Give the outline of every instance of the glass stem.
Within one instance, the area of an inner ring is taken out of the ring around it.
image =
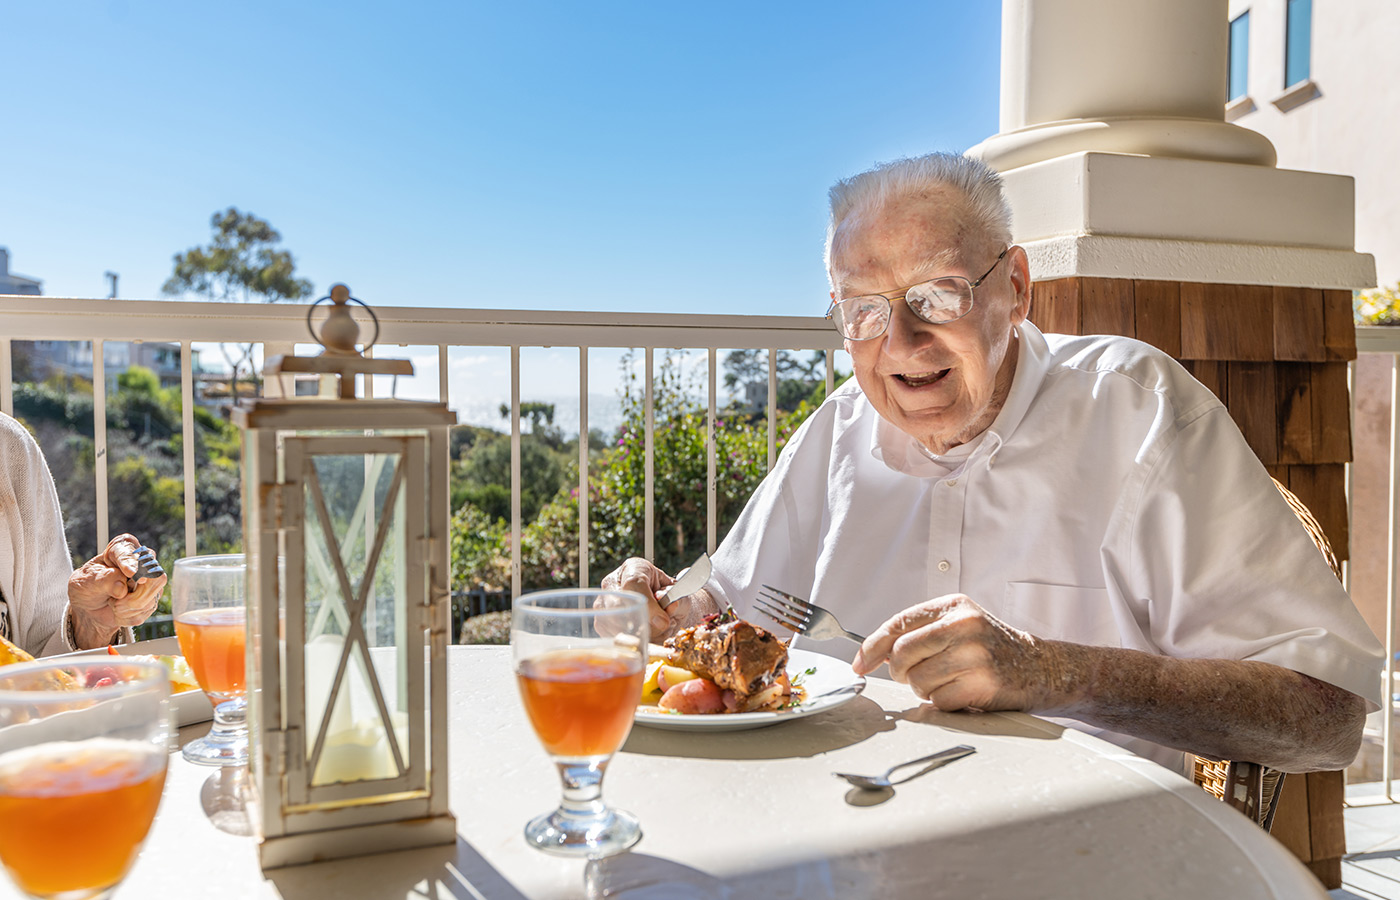
[[[601,786],[608,759],[603,759],[593,763],[556,763],[563,787],[563,795],[559,810],[565,815],[578,818],[597,818],[607,810],[601,798]]]

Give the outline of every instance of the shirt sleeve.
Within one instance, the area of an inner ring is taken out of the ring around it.
[[[51,472],[37,443],[15,419],[0,415],[0,587],[7,601],[12,641],[37,657],[73,650],[66,638],[67,583],[72,569],[57,492]]]
[[[1135,498],[1124,570],[1135,594],[1130,603],[1146,611],[1151,638],[1166,655],[1189,658],[1223,658],[1269,662],[1314,677],[1364,697],[1372,710],[1379,708],[1382,647],[1224,408],[1215,407],[1183,426],[1155,460],[1144,461],[1144,476]]]

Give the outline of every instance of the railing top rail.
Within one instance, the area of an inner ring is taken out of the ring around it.
[[[1394,326],[1356,326],[1356,340],[1358,353],[1376,352],[1395,353],[1400,352],[1400,327]]]
[[[375,306],[381,327],[381,344],[495,346],[696,347],[835,349],[843,346],[839,334],[821,317],[465,309]],[[115,341],[311,341],[305,325],[307,305],[38,297],[0,295],[0,337],[18,340],[83,340],[96,336]],[[366,330],[369,317],[359,316]]]

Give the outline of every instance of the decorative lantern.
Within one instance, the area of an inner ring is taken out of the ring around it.
[[[265,868],[455,841],[456,827],[447,800],[446,646],[450,627],[448,549],[448,427],[457,421],[445,403],[356,398],[355,376],[413,374],[410,361],[366,358],[355,347],[359,329],[346,304],[357,303],[378,319],[341,284],[308,309],[308,326],[324,350],[318,357],[274,357],[265,364],[266,374],[309,373],[339,380],[338,398],[253,399],[232,412],[243,433],[243,514],[247,577],[247,676],[250,734],[250,815],[261,837],[260,858]],[[319,336],[311,325],[311,312],[328,298],[333,304]]]

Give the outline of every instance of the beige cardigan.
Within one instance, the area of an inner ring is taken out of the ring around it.
[[[75,650],[67,640],[68,581],[73,569],[66,539],[56,487],[51,473],[39,447],[27,430],[11,417],[0,412],[0,595],[0,628],[16,644],[38,657]]]

